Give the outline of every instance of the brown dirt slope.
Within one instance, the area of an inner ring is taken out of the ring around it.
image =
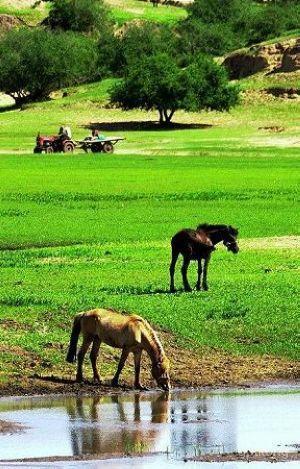
[[[295,380],[300,378],[300,362],[268,356],[243,356],[231,355],[222,351],[210,349],[197,349],[188,346],[182,348],[170,333],[160,331],[159,334],[165,347],[166,352],[171,362],[171,379],[173,387],[199,387],[214,386],[247,385],[263,381],[271,382],[277,380]],[[75,372],[75,366],[65,364],[64,368],[51,369],[47,372],[34,372],[36,367],[32,368],[32,357],[29,358],[27,367],[6,379],[0,382],[0,396],[7,395],[42,394],[55,393],[94,393],[109,392],[113,390],[109,385],[112,376],[108,375],[102,370],[104,382],[101,386],[92,384],[90,378],[91,374],[90,365],[86,364],[86,374],[88,378],[85,384],[78,384],[74,382]],[[119,352],[108,347],[100,353],[100,369],[102,364],[113,363],[117,364]],[[132,386],[133,378],[133,361],[131,360],[125,368],[121,381],[124,385],[123,389]],[[154,386],[150,376],[150,364],[147,357],[143,358],[142,382],[148,386]],[[38,371],[38,363],[35,363]]]

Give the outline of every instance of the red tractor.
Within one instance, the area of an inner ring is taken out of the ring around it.
[[[48,154],[62,152],[67,153],[74,152],[75,144],[71,138],[71,133],[69,128],[60,128],[58,136],[41,136],[40,133],[37,136],[36,141],[36,145],[34,149],[34,153],[40,153],[44,152]]]

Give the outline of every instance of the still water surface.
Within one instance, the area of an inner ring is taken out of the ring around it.
[[[243,451],[298,451],[300,440],[300,387],[286,388],[271,387],[263,390],[206,393],[197,391],[174,391],[169,396],[164,393],[139,393],[93,397],[44,397],[9,399],[0,399],[0,419],[17,422],[27,426],[23,432],[12,435],[0,435],[0,459],[10,460],[22,458],[60,456],[94,455],[98,457],[105,454],[125,454],[137,452],[154,453],[158,452],[167,453],[160,457],[181,460],[185,457],[205,453]],[[92,463],[88,462],[86,467],[92,467]],[[64,467],[72,467],[70,462]],[[139,467],[144,467],[139,460]],[[80,467],[85,467],[82,462]],[[105,468],[107,463],[102,463]]]

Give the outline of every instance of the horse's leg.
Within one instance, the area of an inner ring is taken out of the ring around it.
[[[96,384],[96,382],[100,383],[101,381],[97,368],[97,359],[101,342],[99,337],[97,335],[94,339],[90,355],[91,365],[92,363],[93,375],[93,379]]]
[[[211,256],[208,256],[204,261],[203,278],[203,288],[206,292],[208,290],[207,277],[208,267],[210,260]]]
[[[201,283],[202,267],[202,259],[200,259],[202,258],[198,259],[198,277],[197,281],[196,288],[198,291],[201,290]]]
[[[185,291],[192,291],[192,290],[189,284],[187,276],[187,272],[190,262],[190,256],[185,254],[183,260],[182,270],[181,268],[183,283]]]
[[[128,349],[124,348],[123,348],[121,356],[119,362],[117,370],[115,376],[113,377],[111,385],[114,386],[118,386],[119,377],[123,369],[127,358],[129,353]]]
[[[84,336],[82,344],[79,350],[77,358],[78,360],[77,372],[76,379],[77,382],[82,382],[83,379],[82,368],[84,357],[90,345],[93,340],[93,336],[89,335],[88,336]]]
[[[172,247],[172,258],[170,266],[170,290],[171,292],[175,292],[174,278],[175,270],[176,263],[179,255],[179,253],[176,249]]]
[[[135,380],[134,385],[135,389],[141,390],[145,390],[147,389],[143,387],[140,382],[140,378],[141,360],[142,352],[141,350],[137,350],[134,354],[135,375]]]

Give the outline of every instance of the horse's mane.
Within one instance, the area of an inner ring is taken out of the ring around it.
[[[197,230],[202,230],[208,233],[214,231],[221,231],[226,230],[230,233],[236,235],[238,234],[238,230],[230,225],[220,224],[210,224],[204,223],[197,226]]]
[[[222,230],[228,228],[228,226],[223,224],[210,224],[204,223],[197,226],[197,230],[201,230],[209,232],[211,231],[218,230]]]
[[[150,343],[154,343],[158,351],[160,357],[164,357],[165,355],[165,353],[161,343],[156,333],[149,323],[145,320],[142,317],[142,322],[146,329],[150,340]]]

